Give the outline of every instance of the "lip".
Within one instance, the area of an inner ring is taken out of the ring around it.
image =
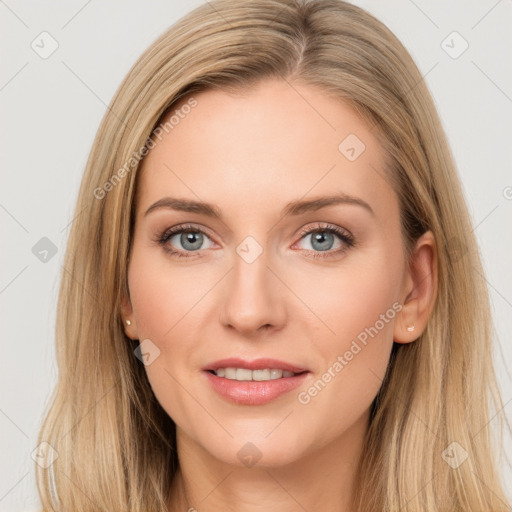
[[[301,385],[310,373],[308,370],[296,376],[264,381],[241,381],[228,379],[223,377],[219,377],[207,370],[201,372],[205,375],[211,388],[224,398],[231,402],[241,405],[262,405],[272,401],[284,394],[291,391]],[[254,369],[262,369],[260,368],[251,368]],[[221,365],[217,367],[225,367]]]
[[[206,371],[211,370],[216,370],[219,368],[241,368],[253,370],[264,369],[279,369],[296,373],[301,373],[309,370],[307,368],[301,367],[279,360],[268,358],[261,358],[250,361],[246,361],[239,358],[227,358],[225,359],[218,360],[209,364],[202,369]]]

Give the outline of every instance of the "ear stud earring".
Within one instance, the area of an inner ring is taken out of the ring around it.
[[[410,333],[411,332],[415,329],[415,326],[413,325],[411,325],[407,327],[407,329]]]
[[[131,321],[130,320],[126,320],[126,323],[129,327],[131,325]]]

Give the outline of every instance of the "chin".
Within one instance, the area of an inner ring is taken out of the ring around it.
[[[274,439],[264,438],[267,434],[259,436],[252,436],[236,437],[228,442],[220,446],[211,447],[205,446],[212,456],[225,463],[242,468],[273,468],[282,467],[292,463],[297,460],[303,455],[304,441],[300,442],[286,437],[276,435],[277,432],[269,435],[271,436],[275,435]]]

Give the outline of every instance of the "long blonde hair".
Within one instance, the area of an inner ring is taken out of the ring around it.
[[[341,0],[212,0],[179,20],[145,51],[120,85],[102,121],[92,147],[81,184],[63,266],[57,314],[56,342],[59,378],[37,441],[49,443],[59,455],[47,469],[36,464],[37,484],[44,511],[166,511],[172,479],[177,468],[175,425],[153,395],[142,363],[134,355],[135,344],[125,335],[120,314],[120,302],[127,289],[127,267],[134,221],[136,178],[141,158],[157,124],[179,100],[195,92],[211,89],[241,91],[263,79],[274,78],[318,86],[326,93],[349,103],[365,118],[389,156],[389,177],[400,201],[403,242],[408,257],[418,237],[429,228],[437,239],[438,297],[425,331],[413,344],[394,345],[386,377],[372,406],[371,418],[359,471],[355,500],[355,510],[415,512],[505,510],[507,501],[497,471],[495,450],[489,430],[492,411],[500,411],[502,404],[491,360],[492,327],[488,295],[481,260],[454,161],[431,96],[411,56],[388,28],[365,11]],[[468,456],[457,468],[447,462],[455,454],[459,461]]]

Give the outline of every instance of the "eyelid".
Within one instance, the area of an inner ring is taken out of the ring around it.
[[[318,222],[313,226],[308,225],[307,227],[303,228],[299,231],[298,235],[301,239],[305,236],[314,232],[319,231],[325,231],[332,232],[341,236],[343,236],[349,239],[353,239],[353,237],[349,231],[339,226],[325,222]]]
[[[169,237],[176,234],[180,233],[183,231],[189,231],[198,232],[207,236],[211,239],[212,235],[210,234],[210,230],[199,225],[191,223],[186,223],[184,224],[180,224],[164,230],[161,234],[162,237]]]

